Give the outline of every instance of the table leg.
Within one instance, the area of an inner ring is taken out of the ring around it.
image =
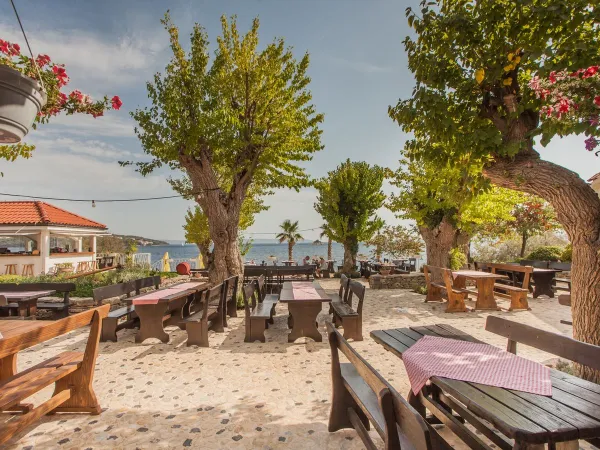
[[[477,278],[477,283],[478,292],[475,310],[500,310],[496,302],[493,291],[494,287],[495,279],[491,278]]]
[[[298,302],[291,302],[288,304],[293,326],[291,332],[288,336],[288,342],[293,342],[300,337],[309,337],[318,342],[322,342],[322,336],[315,324],[318,315],[322,308],[321,302],[308,302],[304,303]]]
[[[29,316],[31,316],[35,318],[37,311],[37,299],[33,299],[29,304],[28,312]]]
[[[172,325],[176,326],[180,325],[184,317],[184,309],[187,302],[187,296],[182,298],[176,299],[168,302],[168,309],[170,312],[170,317],[165,323],[166,326]]]
[[[533,293],[533,297],[536,298],[540,295],[547,295],[551,298],[555,297],[554,296],[554,292],[552,289],[552,281],[554,277],[554,273],[535,273],[534,271],[533,277],[535,284]]]
[[[144,304],[135,306],[135,310],[140,320],[140,327],[135,337],[135,342],[140,343],[149,338],[157,338],[164,343],[169,342],[169,335],[164,331],[163,322],[163,317],[167,311],[168,303],[159,303],[153,304]]]

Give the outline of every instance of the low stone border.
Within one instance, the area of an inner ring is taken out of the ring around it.
[[[371,289],[408,289],[415,290],[421,287],[425,287],[426,285],[424,274],[420,273],[412,273],[408,274],[378,275],[380,274],[371,275],[369,279],[369,285]]]

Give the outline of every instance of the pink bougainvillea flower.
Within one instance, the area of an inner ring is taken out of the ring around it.
[[[40,54],[36,59],[36,62],[40,68],[43,67],[51,62],[51,60],[49,56],[44,54]]]
[[[20,55],[20,46],[17,44],[12,44],[11,49],[11,54],[12,56],[16,56]]]
[[[583,74],[582,78],[588,78],[593,76],[598,72],[599,68],[598,66],[592,66],[587,69],[586,69],[584,74]]]
[[[78,103],[82,103],[83,101],[84,95],[78,90],[74,90],[69,94],[69,98],[74,100],[78,102]]]
[[[52,69],[58,81],[58,86],[60,87],[64,86],[69,82],[69,78],[64,67],[57,65],[53,65]]]
[[[587,138],[585,141],[586,150],[591,151],[592,151],[598,146],[599,142],[596,138],[592,137]]]
[[[112,104],[112,108],[115,110],[119,110],[123,103],[119,97],[120,96],[114,96],[111,100]]]
[[[10,54],[10,43],[6,41],[0,39],[0,52],[4,53],[8,55]]]

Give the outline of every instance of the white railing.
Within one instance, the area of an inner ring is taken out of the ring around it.
[[[138,253],[133,255],[133,257],[132,261],[135,266],[138,266],[150,268],[151,266],[151,253]]]
[[[191,269],[195,269],[199,268],[198,265],[198,260],[195,258],[169,258],[169,264],[171,272],[175,272],[176,266],[180,263],[184,262],[188,262]],[[150,264],[151,269],[158,271],[164,271],[164,263],[162,258]]]

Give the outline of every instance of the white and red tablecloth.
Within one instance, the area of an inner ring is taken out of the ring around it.
[[[293,282],[292,287],[293,295],[294,299],[309,300],[321,300],[322,298],[320,294],[316,290],[312,282]]]
[[[440,337],[425,336],[401,355],[405,365],[413,392],[416,396],[429,379],[434,376],[489,385],[547,396],[551,396],[552,390],[549,368],[533,361],[523,358],[490,345]]]

